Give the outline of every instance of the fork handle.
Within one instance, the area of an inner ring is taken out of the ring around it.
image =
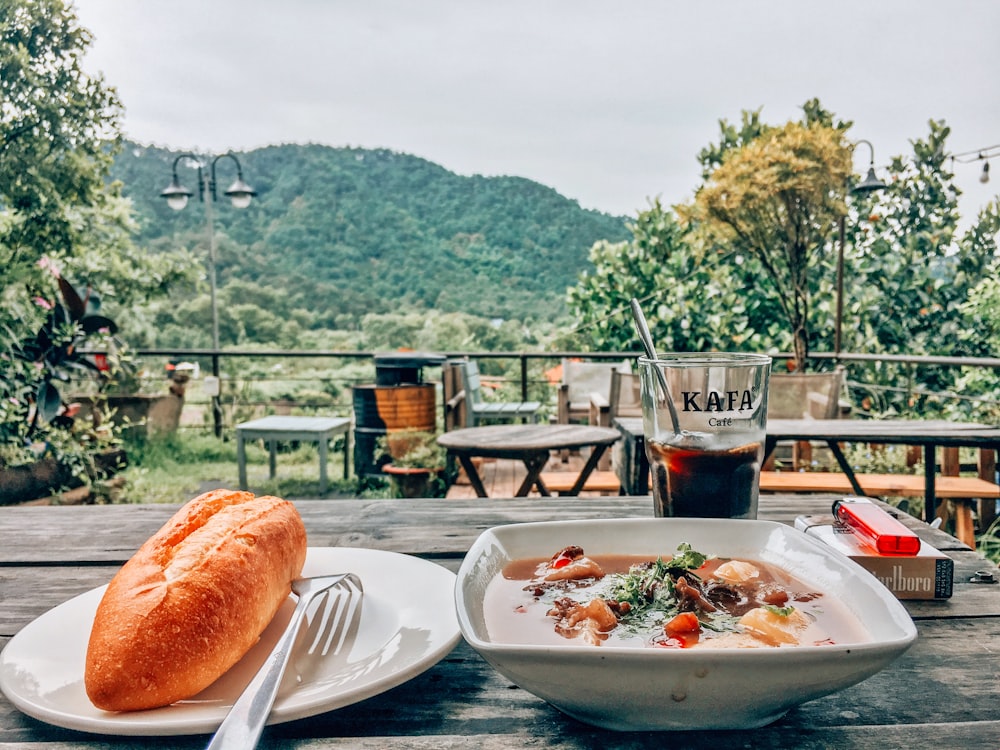
[[[316,595],[323,591],[303,593],[299,598],[288,625],[263,665],[234,704],[205,750],[247,750],[256,746],[274,702],[303,618],[309,605]]]

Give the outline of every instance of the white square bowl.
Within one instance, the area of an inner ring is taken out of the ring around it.
[[[482,532],[463,561],[456,581],[456,603],[460,629],[466,641],[505,677],[571,716],[589,724],[615,730],[671,730],[755,728],[773,722],[796,705],[853,685],[881,670],[911,645],[917,636],[913,622],[898,600],[863,568],[801,532],[776,522],[708,519],[612,519],[516,524],[496,527]],[[614,554],[667,556],[685,541],[700,552],[720,557],[759,560],[780,567],[828,596],[840,599],[868,630],[870,641],[833,645],[746,649],[660,649],[579,645],[571,641],[555,646],[506,644],[492,641],[482,607],[487,585],[511,561],[523,558],[548,558],[565,546],[579,545],[588,556]]]

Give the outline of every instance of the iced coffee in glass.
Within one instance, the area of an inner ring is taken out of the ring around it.
[[[652,476],[654,512],[657,517],[757,518],[759,477],[766,432],[767,392],[771,358],[763,355],[726,353],[672,353],[655,359],[639,358],[645,442]]]

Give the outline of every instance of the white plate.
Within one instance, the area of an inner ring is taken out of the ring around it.
[[[282,723],[352,704],[404,683],[432,666],[450,652],[460,638],[454,607],[454,574],[434,563],[402,554],[357,548],[309,548],[303,575],[312,576],[344,572],[356,572],[362,580],[364,594],[360,628],[351,649],[332,659],[303,657],[291,663],[268,723]],[[213,732],[274,645],[292,612],[294,600],[290,597],[257,644],[234,668],[196,697],[159,709],[125,713],[104,712],[94,707],[85,694],[83,676],[86,649],[93,618],[103,591],[103,586],[57,606],[21,630],[0,654],[0,689],[24,713],[57,726],[86,731],[118,735],[175,735]]]

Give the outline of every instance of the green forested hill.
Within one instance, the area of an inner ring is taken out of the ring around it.
[[[390,151],[305,145],[279,145],[239,155],[246,181],[260,193],[248,210],[234,210],[222,194],[237,175],[231,159],[220,159],[216,168],[220,201],[215,207],[220,286],[236,280],[254,281],[283,292],[317,314],[317,323],[331,327],[370,312],[433,308],[492,317],[528,319],[554,316],[564,311],[565,290],[589,264],[587,251],[597,239],[623,240],[628,235],[624,219],[580,208],[579,204],[538,183],[515,177],[460,176],[423,159]],[[182,246],[204,253],[205,209],[195,198],[181,213],[170,210],[158,194],[168,183],[175,152],[129,143],[116,160],[112,175],[123,182],[123,192],[134,201],[141,226],[140,243],[152,249]],[[197,174],[183,161],[179,169],[182,184],[197,193]]]

